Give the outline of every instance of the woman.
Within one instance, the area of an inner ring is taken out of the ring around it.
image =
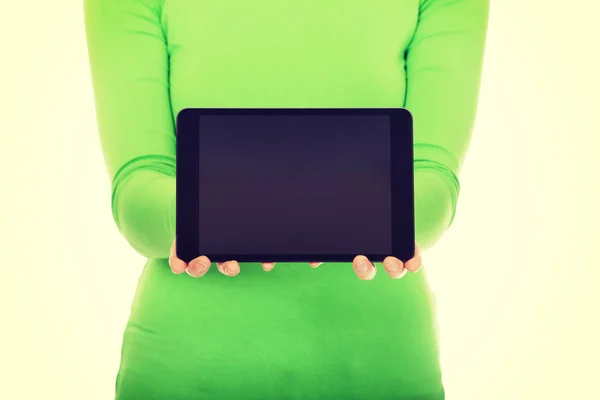
[[[422,251],[433,246],[452,223],[459,193],[458,176],[469,142],[476,109],[488,12],[488,0],[453,0],[303,1],[85,0],[85,20],[101,142],[112,185],[112,210],[117,227],[133,248],[148,259],[140,280],[124,338],[116,391],[116,399],[279,399],[444,399],[436,335],[434,302],[418,254],[405,265],[390,256],[383,264],[387,274],[376,275],[376,267],[362,255],[355,258],[353,274],[349,265],[326,263],[315,268],[295,263],[262,264],[229,262],[210,268],[210,260],[203,256],[187,264],[175,257],[175,149],[174,116],[185,107],[407,107],[414,117],[416,243]]]

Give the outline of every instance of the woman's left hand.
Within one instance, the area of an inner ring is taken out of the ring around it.
[[[384,259],[383,266],[386,271],[391,278],[396,279],[402,278],[407,272],[416,272],[420,269],[422,262],[420,251],[417,245],[415,243],[415,254],[413,258],[404,263],[397,258],[390,256]],[[362,255],[357,255],[353,261],[353,268],[359,279],[366,280],[370,280],[374,278],[377,272],[377,269],[374,264],[366,257]],[[311,263],[311,267],[316,267],[322,263]]]

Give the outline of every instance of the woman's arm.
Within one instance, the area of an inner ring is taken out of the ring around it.
[[[470,140],[476,113],[490,0],[421,0],[418,25],[406,55],[407,87],[406,108],[412,113],[414,121],[415,195],[416,242],[421,250],[432,247],[449,227],[454,219],[459,191],[458,177]]]
[[[84,12],[89,56],[95,97],[97,121],[102,149],[112,184],[112,210],[114,219],[119,230],[136,251],[147,258],[167,258],[175,235],[175,142],[174,125],[169,96],[168,55],[161,24],[161,9],[163,0],[84,0]]]

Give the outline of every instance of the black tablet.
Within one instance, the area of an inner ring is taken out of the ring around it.
[[[187,108],[177,115],[177,198],[176,213],[177,255],[187,262],[200,255],[205,255],[213,262],[236,260],[240,262],[351,262],[356,255],[365,255],[372,261],[382,262],[387,256],[395,256],[404,262],[413,257],[415,248],[414,217],[413,132],[411,114],[404,108],[366,109],[296,109],[284,108],[257,109]]]

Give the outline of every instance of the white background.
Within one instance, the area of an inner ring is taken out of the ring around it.
[[[595,1],[505,0],[492,2],[485,67],[476,130],[461,179],[462,189],[459,208],[453,227],[425,258],[438,299],[446,387],[449,400],[600,399],[597,377],[600,358],[600,298],[597,293],[600,243],[599,148],[599,7]],[[118,233],[111,218],[109,185],[98,143],[80,1],[37,1],[3,4],[0,28],[0,175],[0,243],[3,259],[0,273],[0,399],[112,399],[120,352],[121,338],[143,259],[131,250]]]

